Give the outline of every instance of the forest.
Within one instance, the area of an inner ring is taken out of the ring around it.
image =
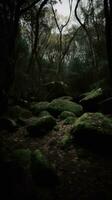
[[[112,94],[112,0],[0,0],[0,186],[0,199],[23,200],[93,200],[97,199],[108,200],[112,200]],[[63,6],[61,10],[59,8]]]

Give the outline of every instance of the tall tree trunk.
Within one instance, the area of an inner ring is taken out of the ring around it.
[[[110,77],[111,85],[112,87],[112,2],[111,0],[107,1],[109,0],[104,0],[104,4],[105,18],[105,32],[106,36],[107,50],[108,62],[110,73]]]
[[[21,9],[23,4],[27,5],[26,1],[24,0],[1,0],[0,3],[0,90],[9,90],[14,80],[15,70],[15,47],[17,36],[19,24],[19,22],[21,15],[25,13],[28,10],[35,6],[35,4],[39,2],[41,0],[35,0],[29,5],[25,8],[23,9]]]
[[[4,1],[0,9],[1,13],[0,20],[0,57],[0,89],[3,90],[8,90],[14,79],[14,73],[15,69],[14,60],[14,53],[16,40],[18,28],[19,21],[20,15],[20,10],[19,6],[16,6],[16,8],[14,3],[13,3],[10,5],[9,5],[5,2]]]
[[[29,73],[31,69],[33,66],[32,65],[34,60],[36,60],[37,55],[35,55],[39,52],[37,52],[37,48],[39,41],[39,30],[40,26],[39,22],[40,18],[40,15],[44,7],[48,2],[48,0],[43,0],[43,1],[40,5],[39,9],[37,10],[36,17],[35,32],[35,37],[33,46],[30,59],[29,61],[28,70],[27,68],[27,73]]]

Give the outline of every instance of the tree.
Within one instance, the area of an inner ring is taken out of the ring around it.
[[[56,78],[60,80],[62,75],[62,70],[63,72],[62,68],[63,54],[63,32],[65,28],[68,24],[70,20],[71,17],[72,7],[73,0],[69,0],[69,10],[70,10],[68,18],[66,22],[64,23],[66,24],[61,24],[60,26],[56,15],[56,11],[54,9],[52,1],[51,2],[51,6],[54,17],[55,22],[58,30],[59,32],[59,53],[58,64],[57,69]]]
[[[110,76],[111,86],[112,84],[112,1],[110,0],[104,0],[104,5],[105,17],[105,21],[106,25],[105,26],[106,39],[107,45],[107,49],[108,61],[110,72]]]
[[[35,35],[34,42],[32,50],[31,57],[29,65],[29,68],[31,68],[33,60],[36,58],[37,52],[37,46],[39,39],[39,29],[40,23],[39,22],[41,13],[45,5],[47,4],[48,0],[44,0],[39,7],[38,9],[37,7],[36,16],[36,21],[35,28],[35,32],[34,37]]]
[[[19,23],[21,16],[25,14],[25,13],[36,5],[37,5],[37,3],[42,5],[46,0],[27,0],[29,1],[23,0],[1,0],[0,5],[0,90],[2,90],[4,89],[8,91],[14,79],[15,67],[15,48],[18,31],[19,27]]]
[[[95,53],[92,41],[91,35],[88,30],[88,28],[86,26],[86,20],[87,20],[89,19],[85,18],[84,23],[82,23],[78,16],[77,10],[80,2],[82,0],[77,0],[77,1],[74,12],[75,14],[75,16],[77,20],[86,33],[88,38],[89,45],[91,54],[92,63],[95,69],[97,65],[96,60]],[[87,17],[90,15],[86,15]]]
[[[28,65],[26,73],[31,76],[32,82],[33,84],[36,89],[40,87],[41,85],[42,79],[41,74],[44,72],[42,72],[45,65],[45,56],[47,49],[48,48],[51,35],[52,30],[53,31],[55,24],[53,15],[49,3],[48,4],[44,4],[46,3],[45,1],[43,5],[42,3],[40,8],[40,5],[35,8],[30,10],[22,19],[21,29],[23,30],[22,33],[28,40],[30,52],[29,64]],[[39,17],[37,19],[37,15],[38,13]]]

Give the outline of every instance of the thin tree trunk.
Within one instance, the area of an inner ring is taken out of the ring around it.
[[[75,9],[75,16],[77,20],[86,33],[88,38],[89,45],[92,58],[92,63],[95,69],[97,68],[97,65],[96,58],[93,46],[91,37],[88,30],[87,29],[85,25],[85,24],[82,23],[78,16],[77,11],[79,4],[81,0],[77,0],[76,6]]]
[[[33,48],[32,50],[30,59],[27,71],[29,73],[32,67],[33,61],[36,60],[37,48],[38,43],[39,39],[39,27],[40,29],[39,25],[40,26],[39,22],[40,18],[39,20],[41,12],[46,4],[47,4],[48,0],[44,0],[41,4],[37,12],[36,17],[36,23],[35,38]]]
[[[59,59],[57,63],[56,78],[56,80],[60,80],[58,81],[62,80],[63,74],[63,70],[62,66],[63,62],[62,64],[63,59],[62,61],[63,57],[63,32],[64,28],[68,25],[69,22],[71,17],[72,7],[73,0],[70,1],[70,0],[69,1],[69,7],[70,11],[67,21],[66,20],[65,24],[63,24],[59,25],[59,23],[57,19],[56,14],[52,3],[51,1],[51,6],[54,17],[54,18],[57,28],[59,32]]]

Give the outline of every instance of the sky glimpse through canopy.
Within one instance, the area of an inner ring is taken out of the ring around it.
[[[57,11],[60,15],[67,16],[69,15],[69,10],[70,12],[69,5],[69,0],[62,0],[62,3],[57,3],[55,7],[56,10],[57,8]],[[74,8],[76,0],[73,0],[73,11],[74,9]]]

